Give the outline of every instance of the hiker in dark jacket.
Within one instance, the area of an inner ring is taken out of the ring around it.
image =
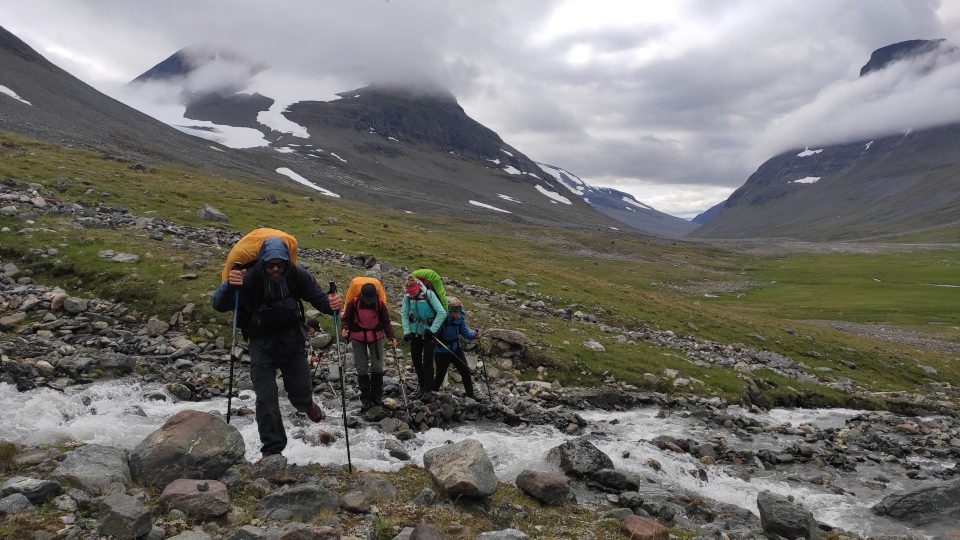
[[[312,398],[311,375],[305,353],[306,327],[304,323],[301,300],[307,301],[323,313],[332,315],[342,306],[342,300],[338,294],[327,295],[307,269],[290,263],[289,249],[280,238],[269,238],[263,242],[255,265],[249,270],[231,270],[227,278],[213,294],[212,307],[221,313],[234,309],[235,292],[239,289],[239,320],[243,320],[242,329],[250,344],[251,378],[256,396],[256,417],[261,443],[262,459],[270,455],[282,453],[288,443],[280,412],[276,370],[280,370],[289,401],[299,411],[307,414],[311,421],[319,422],[325,418],[323,411]]]
[[[448,314],[437,337],[443,345],[437,349],[435,356],[436,368],[436,375],[433,385],[433,389],[439,389],[443,382],[451,362],[461,375],[466,396],[475,399],[471,375],[460,340],[461,336],[467,340],[479,339],[480,335],[479,331],[475,332],[470,329],[465,320],[465,312],[459,299],[452,296],[447,297],[449,307]]]
[[[362,287],[359,295],[347,303],[342,319],[344,336],[350,339],[353,351],[354,365],[358,374],[358,384],[361,395],[361,410],[365,411],[374,406],[382,406],[383,375],[384,367],[384,337],[388,338],[395,349],[396,342],[387,306],[380,300],[376,286],[372,283],[366,283]]]
[[[435,343],[433,336],[440,328],[446,317],[446,310],[435,293],[427,288],[416,276],[410,275],[405,282],[405,293],[402,300],[401,311],[401,319],[404,340],[410,342],[411,357],[418,379],[418,393],[422,396],[431,391],[434,378],[434,361]]]

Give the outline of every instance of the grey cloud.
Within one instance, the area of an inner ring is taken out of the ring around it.
[[[81,77],[101,85],[127,81],[182,47],[200,42],[235,50],[281,75],[284,88],[302,89],[318,99],[374,81],[411,84],[425,81],[450,88],[470,115],[498,132],[507,142],[533,158],[563,166],[585,179],[617,179],[629,185],[676,185],[678,192],[692,193],[692,185],[736,187],[779,147],[802,144],[825,127],[844,136],[857,136],[828,122],[844,111],[847,124],[859,124],[866,130],[883,128],[868,107],[850,105],[869,88],[869,82],[850,83],[872,50],[900,40],[960,36],[960,11],[934,0],[787,0],[751,1],[677,0],[668,6],[683,14],[677,21],[610,15],[608,23],[569,31],[548,40],[536,36],[555,9],[571,0],[537,1],[395,0],[309,1],[214,0],[157,2],[142,0],[0,0],[5,26],[34,45],[67,48],[74,57],[51,57]],[[912,95],[942,106],[956,82],[914,79],[924,93],[903,86],[888,88],[882,102],[890,106]],[[190,79],[199,86],[242,79],[242,71],[219,66]],[[577,45],[587,45],[597,56],[588,63],[570,63],[566,55]],[[646,9],[642,3],[622,3],[616,10]],[[594,13],[611,8],[596,2],[588,6]],[[928,98],[937,87],[944,91],[937,101]]]

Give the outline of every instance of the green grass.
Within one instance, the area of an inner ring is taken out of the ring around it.
[[[949,354],[923,351],[797,322],[802,319],[832,319],[896,324],[958,338],[960,290],[927,284],[955,284],[960,251],[953,250],[776,256],[745,255],[698,243],[661,240],[635,234],[555,229],[398,212],[320,196],[302,187],[270,179],[221,177],[177,164],[149,164],[156,173],[132,171],[129,164],[102,159],[99,153],[59,147],[1,133],[0,140],[20,147],[0,146],[0,178],[9,177],[21,184],[37,182],[58,193],[59,199],[91,205],[122,206],[135,215],[160,217],[180,224],[222,228],[242,232],[261,226],[280,228],[296,235],[302,247],[335,248],[347,253],[370,252],[395,266],[432,267],[444,276],[532,300],[543,299],[552,309],[571,305],[609,324],[636,330],[643,325],[718,341],[774,350],[814,368],[827,367],[870,390],[915,390],[927,381],[917,362],[935,366],[943,381],[960,385],[960,371]],[[228,317],[211,311],[207,294],[216,287],[228,246],[213,249],[187,244],[183,250],[149,238],[144,230],[75,229],[72,217],[37,214],[35,227],[50,229],[29,234],[0,233],[0,257],[32,273],[39,282],[63,286],[68,292],[122,301],[138,315],[166,318],[190,301],[198,306],[188,332],[204,327],[224,337]],[[645,371],[659,375],[668,368],[703,382],[683,391],[742,397],[748,381],[732,370],[698,366],[682,354],[645,343],[623,344],[589,324],[536,315],[498,300],[483,306],[467,297],[471,326],[516,328],[525,332],[534,342],[524,376],[532,376],[537,365],[548,367],[547,379],[570,384],[597,384],[605,373],[643,387]],[[343,288],[357,270],[309,262],[320,281],[337,280]],[[213,204],[231,218],[226,225],[199,221],[195,211],[205,203]],[[103,248],[135,253],[142,259],[131,265],[106,262],[96,256]],[[592,353],[581,346],[586,339],[599,339],[608,352]],[[765,391],[789,386],[770,374],[752,374],[770,382]],[[0,227],[20,228],[24,223],[0,216]],[[58,248],[59,254],[45,258],[36,254],[37,248]],[[200,270],[184,270],[182,265],[200,260],[208,266]],[[834,401],[833,390],[803,388]],[[180,273],[198,272],[196,281],[180,280]],[[517,281],[516,288],[500,284],[506,277]],[[397,278],[389,277],[386,284],[399,291]],[[265,200],[271,192],[279,197],[277,205]],[[856,363],[856,369],[845,367],[839,360]]]
[[[793,319],[830,319],[867,322],[876,321],[908,326],[937,324],[960,327],[960,310],[944,310],[946,305],[960,303],[960,250],[937,250],[905,253],[802,255],[755,261],[752,277],[767,283],[748,292],[740,298],[724,298],[716,303],[767,311],[777,317]]]

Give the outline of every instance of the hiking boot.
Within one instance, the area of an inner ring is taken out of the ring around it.
[[[371,378],[370,374],[358,374],[357,378],[358,380],[358,385],[360,392],[361,412],[365,412],[372,407],[371,398]]]
[[[375,372],[370,375],[370,400],[371,406],[383,406],[382,392],[383,392],[383,372]]]
[[[313,402],[310,407],[306,413],[308,417],[312,422],[317,423],[323,421],[326,417],[319,405]]]
[[[258,466],[262,464],[262,462],[268,458],[269,457],[275,455],[279,455],[279,453],[267,452],[263,452],[260,458],[256,460],[253,464],[254,466]]]

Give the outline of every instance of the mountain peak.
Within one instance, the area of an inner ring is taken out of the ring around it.
[[[194,71],[206,65],[219,61],[230,62],[247,66],[251,74],[255,73],[263,68],[236,52],[205,45],[192,45],[179,50],[135,78],[130,82],[139,83],[168,80],[174,78],[188,76]]]
[[[928,52],[932,51],[941,45],[946,40],[942,39],[935,39],[931,40],[909,40],[889,45],[878,49],[873,52],[868,62],[861,68],[860,75],[862,77],[872,72],[880,70],[900,60],[921,55]]]

